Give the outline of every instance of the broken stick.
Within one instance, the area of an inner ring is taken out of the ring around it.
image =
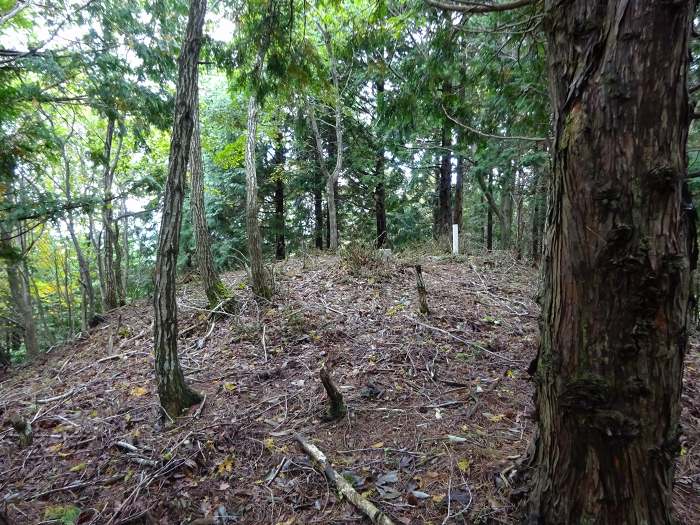
[[[365,514],[375,525],[394,525],[391,519],[380,510],[371,502],[357,492],[348,481],[339,474],[331,465],[322,451],[315,446],[300,435],[295,435],[295,439],[298,443],[300,447],[323,471],[328,481],[334,484],[340,494],[359,510]]]
[[[427,301],[427,292],[424,283],[422,275],[422,269],[421,265],[415,265],[417,292],[418,290],[419,306],[420,313],[425,315],[429,315],[429,309]]]
[[[347,409],[342,394],[336,386],[324,365],[320,371],[320,378],[328,396],[330,404],[326,419],[330,420],[339,419],[346,415]]]
[[[30,446],[33,442],[33,433],[31,425],[32,423],[18,415],[14,415],[9,418],[9,423],[18,434],[18,440],[20,448],[24,448]]]

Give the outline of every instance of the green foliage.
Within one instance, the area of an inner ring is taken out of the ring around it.
[[[47,520],[56,520],[63,525],[75,525],[80,515],[81,511],[77,506],[70,506],[52,506],[47,508],[44,513],[44,518]]]

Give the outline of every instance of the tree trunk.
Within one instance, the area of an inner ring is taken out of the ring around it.
[[[441,145],[443,149],[438,177],[437,190],[437,196],[434,231],[436,240],[447,247],[450,246],[452,213],[451,206],[451,155],[449,149],[451,146],[451,131],[446,118],[442,128]]]
[[[498,214],[500,234],[500,245],[501,249],[507,250],[511,248],[512,240],[512,226],[513,204],[513,194],[512,196],[513,186],[512,175],[508,174],[505,177],[505,182],[501,190],[501,197],[499,205],[500,213]]]
[[[31,359],[35,358],[39,352],[39,348],[36,327],[33,315],[31,297],[25,279],[21,271],[21,261],[18,259],[8,259],[6,262],[6,269],[11,296],[13,305],[22,324],[23,331],[23,335],[27,357]],[[7,240],[2,242],[7,245]]]
[[[112,146],[114,137],[115,117],[109,116],[107,124],[107,130],[104,143],[103,158],[104,167],[103,172],[103,194],[104,202],[102,207],[103,239],[104,254],[103,259],[104,293],[103,298],[104,310],[110,310],[119,306],[119,286],[117,280],[117,273],[115,269],[115,246],[118,242],[115,237],[113,214],[113,181],[116,164],[112,165]],[[120,134],[118,151],[114,158],[118,158],[119,152],[123,140]]]
[[[82,247],[76,234],[73,214],[70,210],[67,215],[66,224],[76,255],[78,261],[79,271],[79,281],[81,289],[81,327],[83,331],[87,330],[91,322],[95,315],[95,297],[92,280],[90,272],[89,263],[83,252]],[[68,202],[72,202],[72,169],[65,143],[63,143],[61,149],[62,156],[64,164],[64,193]]]
[[[322,142],[312,105],[307,103],[307,114],[315,137],[317,154],[320,167],[326,179],[326,191],[328,211],[328,227],[329,231],[328,246],[330,250],[337,250],[339,242],[338,238],[336,194],[338,179],[342,171],[343,157],[342,103],[336,62],[329,33],[324,33],[325,44],[329,55],[335,100],[335,127],[336,137],[335,141],[336,161],[333,171],[329,173],[325,165]]]
[[[376,240],[376,244],[377,248],[383,248],[387,240],[387,225],[385,199],[386,201],[384,181],[381,181],[376,185],[374,193],[376,224],[376,231],[377,235]],[[383,152],[382,154],[382,159],[377,161],[377,171],[383,171]]]
[[[75,332],[75,322],[73,312],[73,297],[70,285],[70,277],[69,254],[67,245],[64,241],[63,273],[63,278],[64,292],[66,300],[67,311],[69,324],[69,336],[72,337]],[[26,264],[25,269],[26,271]]]
[[[456,168],[456,178],[454,194],[454,206],[452,220],[452,224],[457,224],[460,235],[462,234],[463,230],[463,182],[465,166],[465,160],[463,156],[459,155]]]
[[[286,256],[285,235],[285,192],[284,169],[285,156],[282,130],[279,130],[278,135],[274,161],[275,171],[274,175],[275,187],[274,195],[275,209],[274,221],[275,243],[275,256],[276,260],[284,260]]]
[[[690,202],[683,200],[683,183],[687,170],[688,95],[687,90],[688,42],[694,3],[662,0],[610,0],[606,2],[561,2],[547,0],[550,86],[555,126],[552,193],[545,247],[541,334],[536,374],[536,403],[539,431],[536,443],[529,505],[530,523],[674,524],[671,506],[675,458],[679,450],[679,424],[683,358],[686,348],[686,316],[695,251]]]
[[[493,174],[489,173],[488,178],[488,182],[485,184],[482,177],[477,174],[477,181],[481,188],[484,196],[487,201],[486,234],[486,249],[490,252],[493,248],[493,218],[494,212],[500,213],[495,203],[492,192],[493,184]]]
[[[384,167],[385,167],[384,150],[383,144],[379,144],[375,169],[375,176],[376,182],[374,194],[375,213],[376,221],[376,244],[377,248],[382,248],[385,244],[387,240],[387,230],[386,207]],[[376,81],[376,118],[377,120],[381,117],[383,110],[384,82],[382,78],[381,80]],[[378,141],[383,139],[378,136]]]
[[[539,264],[541,252],[542,226],[543,208],[543,198],[541,188],[541,175],[539,170],[535,172],[533,199],[531,246],[531,257],[535,264]]]
[[[173,127],[170,146],[168,176],[166,182],[163,210],[155,268],[154,321],[155,372],[161,406],[167,416],[178,417],[185,409],[201,400],[201,396],[187,386],[178,360],[177,345],[178,334],[176,292],[176,270],[184,193],[184,181],[190,155],[198,75],[198,63],[206,5],[206,0],[191,0],[186,32],[178,62],[178,76]]]
[[[117,220],[114,220],[113,238],[114,258],[114,273],[118,304],[120,306],[126,305],[126,297],[123,285],[123,268],[124,252],[121,243],[122,234],[118,218]]]
[[[82,295],[82,306],[81,325],[83,330],[87,330],[91,322],[95,315],[95,295],[88,261],[85,257],[75,231],[72,214],[69,214],[66,222],[68,231],[75,250],[79,268],[79,279]]]
[[[36,299],[36,303],[43,334],[44,334],[45,339],[48,346],[52,346],[55,342],[55,335],[49,326],[46,315],[46,310],[42,302],[39,290],[35,279],[30,276],[29,283],[34,292]]]
[[[263,262],[262,253],[262,243],[258,215],[259,208],[255,150],[256,140],[258,104],[255,95],[251,94],[248,102],[247,135],[245,154],[246,190],[246,225],[252,285],[253,293],[257,296],[269,299],[272,293]]]
[[[323,248],[323,238],[324,218],[322,196],[322,181],[318,181],[314,189],[314,233],[315,245],[317,249],[322,250]]]
[[[89,225],[88,236],[95,255],[98,276],[98,280],[100,295],[100,302],[102,305],[104,311],[105,299],[105,286],[104,271],[100,235],[95,233],[95,226],[93,218],[91,214],[88,214]]]
[[[124,196],[121,203],[121,213],[123,217],[123,225],[121,229],[122,237],[122,242],[121,246],[123,257],[123,263],[122,278],[120,285],[125,303],[128,296],[129,274],[130,261],[129,252],[129,217],[127,213],[126,199]]]
[[[201,143],[201,131],[199,115],[199,102],[198,89],[195,89],[195,96],[193,115],[193,129],[191,143],[190,161],[191,181],[191,193],[190,200],[192,224],[195,238],[197,263],[204,290],[210,307],[216,307],[228,294],[227,290],[215,268],[211,247],[211,238],[206,218],[204,198],[204,174]]]

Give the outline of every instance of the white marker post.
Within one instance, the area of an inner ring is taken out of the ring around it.
[[[453,255],[458,255],[459,253],[459,229],[458,224],[453,224],[452,227],[452,251]]]

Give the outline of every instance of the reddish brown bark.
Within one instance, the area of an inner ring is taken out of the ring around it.
[[[686,170],[688,37],[693,9],[693,1],[627,0],[561,2],[547,0],[550,87],[555,115],[555,133],[552,196],[545,246],[541,336],[536,375],[538,428],[529,509],[530,523],[605,524],[670,524],[674,459],[678,451],[681,379],[686,340],[686,315],[690,284],[690,224],[681,193]]]

